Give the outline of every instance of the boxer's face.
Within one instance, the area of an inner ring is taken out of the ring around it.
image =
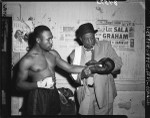
[[[40,40],[39,44],[41,48],[47,51],[50,51],[53,45],[53,40],[52,42],[53,37],[52,33],[49,31],[43,31],[40,36]]]
[[[96,41],[95,38],[95,34],[93,33],[88,33],[84,34],[81,38],[83,45],[86,49],[90,50],[92,47],[93,49],[93,45],[94,46]]]

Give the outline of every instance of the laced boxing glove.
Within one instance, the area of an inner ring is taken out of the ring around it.
[[[84,65],[90,66],[91,65],[93,65],[99,63],[95,60],[91,60],[89,61]]]
[[[93,65],[90,65],[89,68],[90,69],[92,74],[98,73],[99,74],[110,74],[115,67],[115,64],[113,60],[109,58],[102,58],[99,62]]]

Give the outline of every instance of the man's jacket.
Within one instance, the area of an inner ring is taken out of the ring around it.
[[[100,109],[108,103],[113,103],[114,99],[117,95],[116,87],[115,84],[114,79],[112,75],[113,74],[104,75],[96,74],[95,73],[93,77],[94,83],[94,87],[97,103]],[[114,61],[115,65],[115,67],[113,71],[116,70],[121,69],[122,65],[122,61],[121,58],[120,58],[112,47],[110,43],[111,42],[105,41],[97,41],[94,47],[94,59],[97,61],[105,57],[109,57],[110,58]],[[83,84],[84,85],[77,88],[77,95],[80,106],[79,113],[83,115],[87,115],[89,106],[90,98],[90,92],[86,83],[86,79],[81,80],[80,78],[80,74],[77,75],[73,74],[72,73],[72,77],[76,80],[77,79],[82,81]],[[81,46],[75,48],[75,53],[74,57],[73,64],[78,65],[85,65],[85,60],[87,60],[85,54],[85,49]]]

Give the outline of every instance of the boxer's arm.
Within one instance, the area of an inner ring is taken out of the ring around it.
[[[87,68],[87,71],[85,67],[85,70],[82,70],[82,72],[78,74],[77,80],[75,80],[79,83],[81,83],[81,79],[88,78],[91,72],[89,72]],[[71,65],[73,62],[75,54],[75,50],[73,50],[70,55],[69,54]],[[94,60],[90,61],[85,65],[89,66],[87,65],[92,65],[96,63],[96,61]]]
[[[27,58],[25,58],[21,60],[19,64],[19,68],[17,76],[16,85],[17,89],[20,90],[29,90],[37,88],[37,83],[33,83],[26,81],[28,77],[28,73],[29,69],[32,64],[32,63],[31,59]]]
[[[73,50],[70,54],[69,56],[70,60],[70,62],[68,63],[73,64],[74,59],[75,55],[75,50]]]
[[[54,56],[55,54],[56,60],[56,65],[66,71],[70,73],[78,73],[82,72],[83,69],[85,69],[85,73],[88,72],[88,69],[84,67],[86,66],[72,65],[68,63],[64,60],[63,60],[57,51],[53,51]]]

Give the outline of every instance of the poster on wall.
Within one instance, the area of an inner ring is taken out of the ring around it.
[[[73,40],[75,37],[75,26],[71,25],[61,25],[60,28],[60,39],[59,37],[60,41],[64,41],[68,42],[69,41],[73,41]]]
[[[97,20],[96,23],[96,27],[98,30],[98,32],[96,34],[96,38],[99,40],[106,40],[110,41],[112,45],[115,49],[125,51],[127,50],[134,51],[134,44],[135,40],[134,36],[135,30],[135,24],[129,21],[115,21],[101,20]]]
[[[27,50],[28,44],[27,42],[28,38],[28,34],[32,31],[33,27],[32,29],[32,23],[28,23],[31,21],[23,22],[25,21],[13,21],[13,36],[12,34],[13,40],[13,52],[26,52]]]

